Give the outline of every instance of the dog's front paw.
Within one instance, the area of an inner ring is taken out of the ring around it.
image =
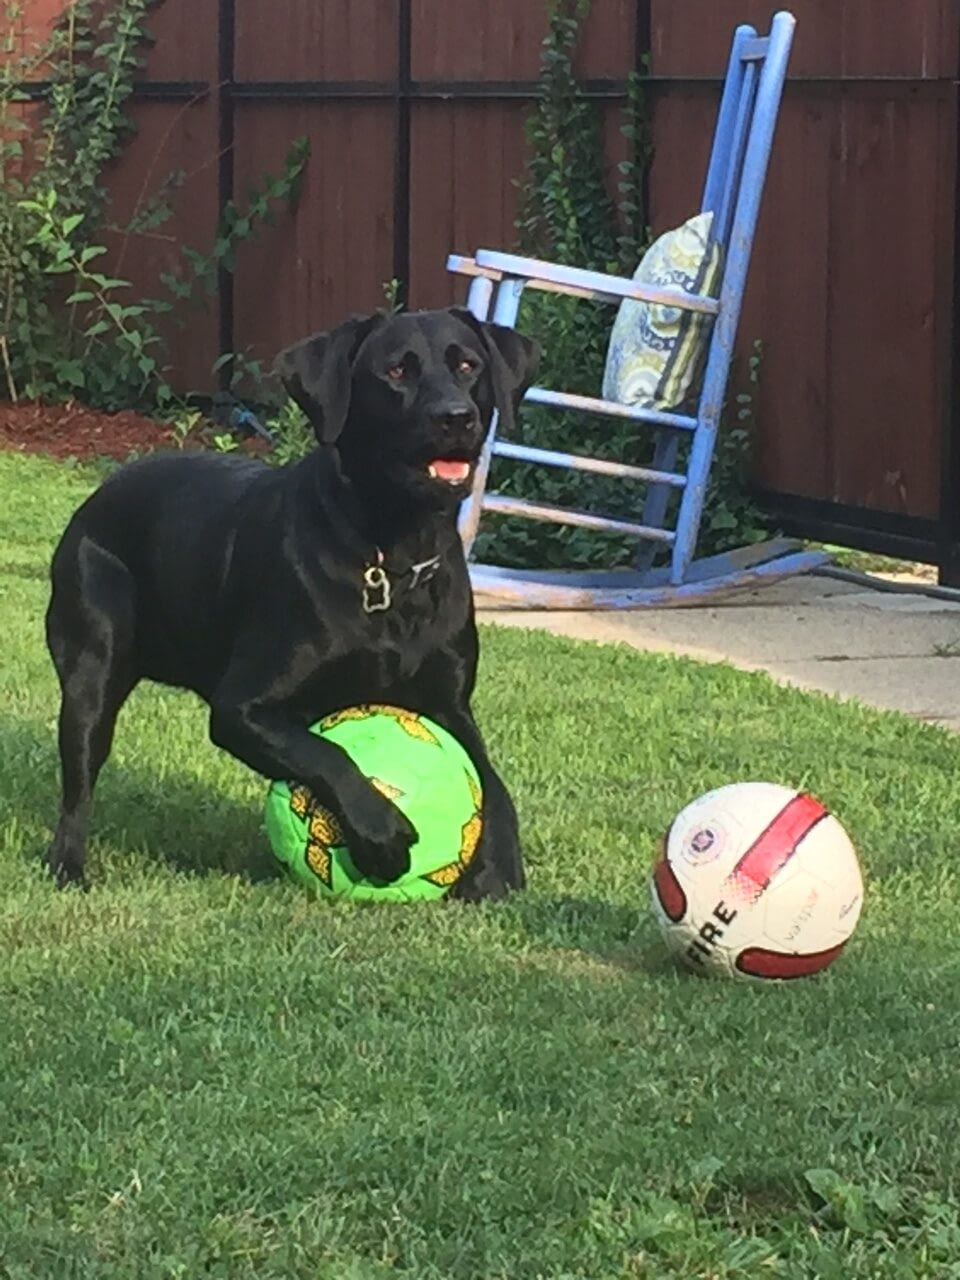
[[[85,876],[84,865],[85,861],[84,856],[61,841],[55,839],[48,852],[46,860],[48,869],[58,888],[65,888],[71,886],[85,890],[88,888]]]
[[[410,848],[418,838],[416,829],[398,808],[370,786],[368,795],[342,815],[342,823],[346,844],[353,862],[359,871],[368,878],[388,882],[394,882],[410,870]]]

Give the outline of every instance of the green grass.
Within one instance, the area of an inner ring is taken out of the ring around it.
[[[217,1277],[264,1280],[717,1278],[778,1276],[845,1280],[960,1276],[957,1181],[960,1116],[960,885],[960,739],[898,717],[778,688],[761,676],[510,631],[486,631],[478,711],[522,811],[531,889],[501,908],[365,907],[312,902],[272,875],[259,820],[264,783],[207,743],[204,709],[186,694],[142,687],[127,706],[98,796],[90,894],[55,893],[37,865],[56,811],[55,685],[42,642],[47,560],[58,527],[92,482],[87,472],[0,453],[0,616],[5,649],[0,671],[0,1275],[9,1280]],[[683,803],[711,785],[755,776],[811,787],[836,810],[860,846],[869,886],[864,922],[845,956],[824,977],[784,987],[712,984],[679,974],[667,963],[647,906],[647,876],[656,837]]]
[[[810,549],[824,550],[828,552],[834,565],[861,573],[874,575],[899,574],[931,568],[930,566],[910,560],[895,558],[861,550],[813,541],[808,544]]]

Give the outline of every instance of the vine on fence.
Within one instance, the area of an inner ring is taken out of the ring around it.
[[[142,201],[124,227],[109,224],[105,172],[134,131],[128,111],[148,34],[145,21],[156,0],[70,0],[48,38],[27,48],[23,0],[5,0],[0,87],[0,391],[10,399],[78,400],[102,409],[136,407],[153,412],[169,410],[174,402],[160,325],[165,316],[176,322],[214,286],[220,267],[232,270],[237,244],[254,236],[278,201],[294,199],[307,156],[306,139],[292,144],[280,174],[266,179],[241,205],[232,202],[224,209],[210,253],[183,245],[180,267],[160,277],[165,297],[133,297],[129,280],[104,268],[109,242],[122,245],[113,260],[120,265],[129,239],[157,234],[172,215],[171,194],[186,180],[183,172],[172,173]],[[46,86],[37,108],[28,88],[41,72]]]

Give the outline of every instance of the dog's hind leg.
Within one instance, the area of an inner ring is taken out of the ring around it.
[[[46,619],[47,641],[60,681],[62,696],[59,720],[59,746],[62,776],[62,802],[58,825],[48,856],[49,867],[58,884],[83,883],[87,836],[94,786],[111,747],[117,714],[138,679],[134,658],[136,594],[135,582],[127,569],[117,558],[85,537],[66,535],[53,562],[53,592]]]

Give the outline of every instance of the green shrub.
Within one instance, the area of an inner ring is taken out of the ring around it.
[[[153,0],[71,0],[49,37],[23,50],[24,0],[8,0],[0,81],[0,390],[10,399],[79,400],[107,411],[127,406],[165,413],[174,401],[160,324],[163,317],[182,318],[200,293],[213,291],[220,268],[232,269],[236,243],[253,235],[275,201],[293,196],[308,153],[305,139],[292,144],[282,172],[248,194],[243,209],[228,203],[208,254],[184,245],[179,269],[160,278],[165,297],[133,297],[130,282],[103,269],[110,234],[131,237],[154,233],[173,215],[169,197],[186,175],[173,172],[140,206],[125,227],[108,224],[105,172],[133,131],[128,109],[148,36],[145,21]],[[25,112],[42,70],[44,86],[37,115]]]

